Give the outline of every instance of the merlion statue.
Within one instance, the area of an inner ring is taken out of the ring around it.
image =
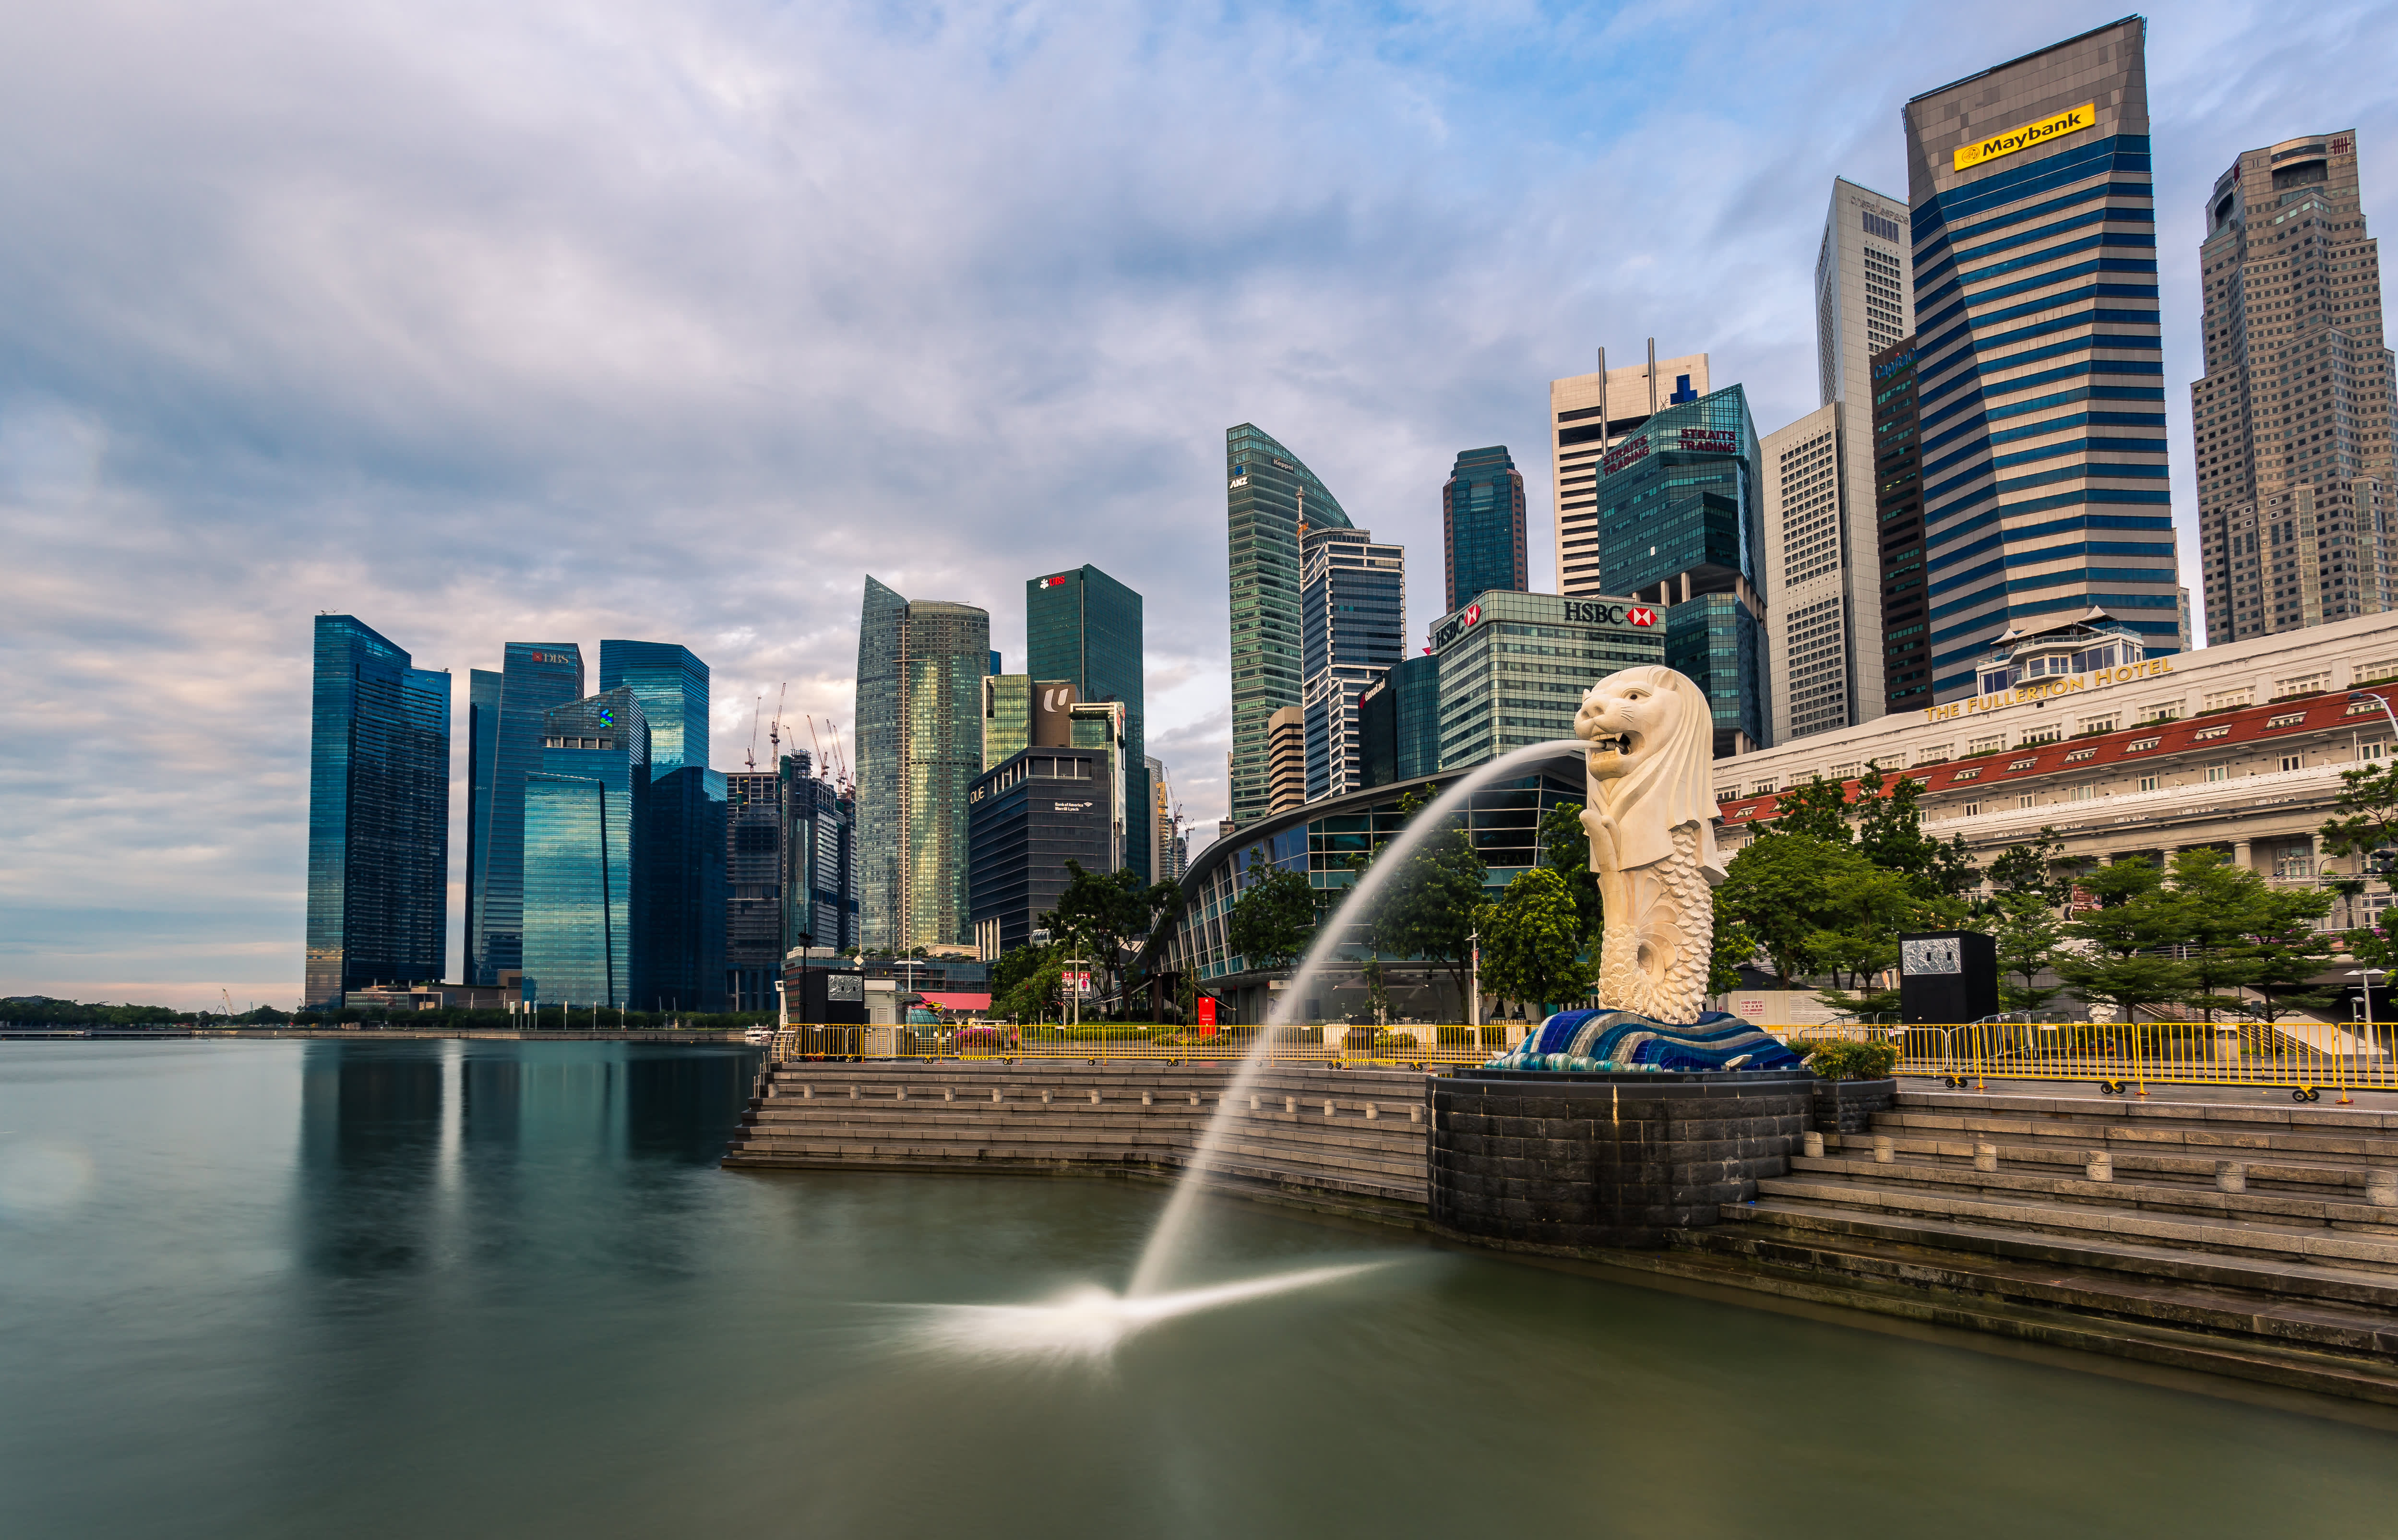
[[[1796,1068],[1799,1056],[1749,1022],[1705,1008],[1714,939],[1713,888],[1727,879],[1714,836],[1712,709],[1704,693],[1681,673],[1664,667],[1641,666],[1612,673],[1589,689],[1576,715],[1575,735],[1584,742],[1587,798],[1582,817],[1604,909],[1596,1009],[1569,1009],[1549,1017],[1487,1068],[1548,1072],[1708,1072]]]
[[[1713,714],[1705,696],[1680,672],[1662,666],[1626,668],[1602,680],[1587,693],[1575,717],[1574,735],[1592,746],[1585,755],[1588,798],[1582,817],[1602,900],[1604,924],[1596,993],[1601,1005],[1667,1024],[1695,1024],[1705,1006],[1714,930],[1712,888],[1726,880],[1713,831],[1718,812],[1712,795]]]

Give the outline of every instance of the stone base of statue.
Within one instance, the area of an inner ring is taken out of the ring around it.
[[[1720,1012],[1691,1026],[1664,1025],[1613,1011],[1559,1013],[1499,1060],[1431,1080],[1430,1215],[1436,1225],[1462,1236],[1545,1252],[1662,1246],[1669,1231],[1715,1223],[1723,1204],[1752,1200],[1758,1178],[1785,1174],[1812,1120],[1815,1079],[1781,1043]]]

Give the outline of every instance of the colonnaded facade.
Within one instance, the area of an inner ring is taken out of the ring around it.
[[[1918,780],[1927,833],[1963,836],[1978,863],[2053,828],[2068,859],[2164,858],[2179,849],[2212,846],[2278,884],[2311,885],[2361,871],[2361,858],[2327,858],[2317,832],[2335,808],[2344,771],[2387,764],[2394,736],[2391,716],[2378,700],[2350,700],[2348,692],[2366,686],[2398,705],[2398,616],[2368,615],[2189,653],[2148,656],[2143,637],[2099,609],[2041,629],[2008,632],[1978,659],[1978,694],[1718,763],[1715,793],[1727,856],[1773,817],[1781,794],[1819,777],[1851,783],[1871,767]],[[2326,925],[2361,925],[2390,902],[2385,892],[2336,905]]]

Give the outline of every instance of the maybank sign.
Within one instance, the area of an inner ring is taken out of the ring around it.
[[[2095,101],[2007,130],[1995,136],[1963,145],[1954,152],[1954,169],[1961,171],[2063,136],[2091,128],[2095,123]]]

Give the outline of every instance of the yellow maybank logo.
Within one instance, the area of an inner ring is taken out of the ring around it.
[[[1954,153],[1954,169],[1960,171],[2025,149],[2052,139],[2088,128],[2095,123],[2095,101],[2059,114],[2051,117],[2006,130],[2001,134],[1959,147]]]

